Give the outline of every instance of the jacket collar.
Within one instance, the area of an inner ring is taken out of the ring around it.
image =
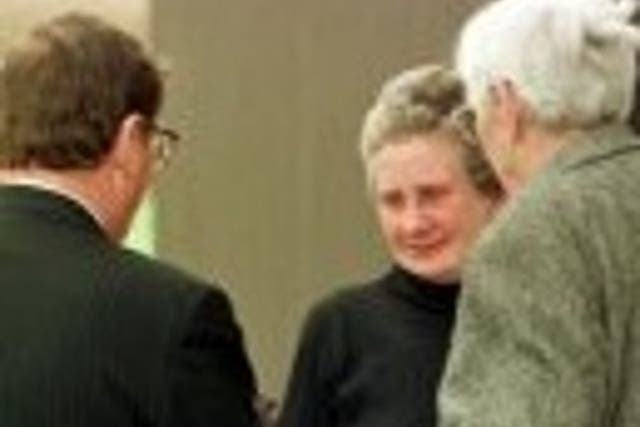
[[[602,160],[623,153],[640,149],[640,141],[627,126],[621,125],[606,126],[581,134],[576,140],[562,148],[556,157],[550,164],[550,169],[553,169],[562,171],[576,168]]]
[[[67,196],[57,192],[28,185],[0,185],[0,216],[6,216],[13,215],[61,225],[83,230],[107,238],[98,221],[81,204]]]

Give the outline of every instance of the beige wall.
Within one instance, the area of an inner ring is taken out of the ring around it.
[[[70,10],[83,11],[98,14],[116,23],[144,39],[148,39],[150,11],[150,0],[96,0],[92,1],[84,0],[2,0],[2,7],[0,15],[0,46],[6,46],[7,41],[20,32],[24,31],[36,22]]]
[[[476,0],[325,0],[321,1],[287,0],[191,0],[186,2],[156,0],[152,21],[152,40],[173,66],[166,117],[187,135],[184,147],[160,190],[158,203],[159,249],[161,256],[175,259],[194,271],[218,278],[231,293],[245,330],[250,351],[265,389],[275,395],[282,390],[302,319],[311,304],[338,287],[371,276],[386,264],[364,193],[361,170],[355,147],[361,116],[384,78],[418,62],[447,59],[459,23]]]

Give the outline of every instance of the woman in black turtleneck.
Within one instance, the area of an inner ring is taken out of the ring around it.
[[[436,391],[444,366],[455,315],[460,266],[465,253],[493,213],[502,195],[496,180],[473,141],[470,126],[461,106],[464,94],[459,80],[450,72],[438,66],[423,66],[400,74],[385,85],[366,117],[362,132],[361,149],[372,198],[384,238],[394,262],[387,272],[367,283],[346,288],[314,307],[305,325],[278,425],[282,427],[430,427],[436,424]]]

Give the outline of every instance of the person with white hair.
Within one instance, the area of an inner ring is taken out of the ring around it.
[[[604,0],[496,0],[483,7],[464,26],[457,49],[456,66],[467,87],[468,100],[477,115],[476,125],[482,146],[511,199],[484,233],[463,272],[464,287],[447,367],[439,397],[441,427],[596,427],[627,427],[640,425],[640,262],[640,144],[626,124],[632,102],[635,70],[634,57],[640,38],[630,21],[634,4]]]

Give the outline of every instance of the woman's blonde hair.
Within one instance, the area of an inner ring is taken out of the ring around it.
[[[375,155],[386,146],[398,144],[406,141],[405,136],[424,135],[441,130],[448,130],[455,136],[454,140],[458,142],[464,166],[475,187],[481,192],[489,196],[498,196],[502,191],[496,177],[478,145],[473,128],[473,115],[464,103],[465,94],[463,85],[455,73],[439,65],[424,65],[402,72],[385,83],[371,108],[366,113],[362,128],[360,142],[360,152],[369,184],[372,177],[371,162]]]

